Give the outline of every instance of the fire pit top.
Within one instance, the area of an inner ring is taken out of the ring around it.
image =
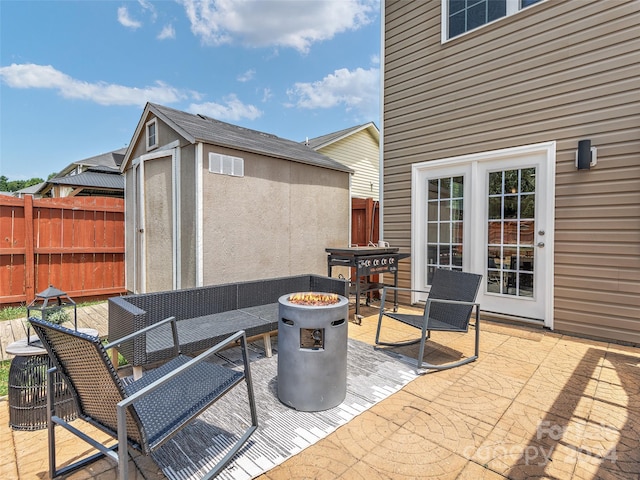
[[[296,305],[315,306],[326,306],[339,303],[340,299],[339,294],[319,292],[300,292],[291,294],[288,298],[288,301]]]

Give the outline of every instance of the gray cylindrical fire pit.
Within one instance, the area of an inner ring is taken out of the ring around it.
[[[294,295],[324,295],[321,293],[302,293],[283,295],[279,299],[278,350],[278,397],[284,404],[301,411],[320,411],[335,407],[343,401],[346,395],[347,340],[348,317],[348,299],[342,296],[332,295],[337,298],[337,303],[327,304],[316,302],[312,305],[297,303]]]

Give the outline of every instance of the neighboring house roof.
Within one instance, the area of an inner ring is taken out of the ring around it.
[[[306,140],[304,144],[315,150],[322,148],[365,129],[369,129],[375,139],[379,141],[379,131],[374,122],[370,122],[365,124],[359,125],[321,136]]]
[[[40,192],[46,184],[46,182],[42,182],[20,189],[13,193],[14,196],[22,197],[24,195],[36,195],[40,193]]]
[[[48,183],[55,185],[60,185],[82,187],[89,187],[103,189],[111,189],[124,190],[124,180],[123,176],[119,174],[94,172],[95,171],[85,171],[85,172],[75,175],[59,178],[51,178]]]
[[[200,114],[192,114],[156,104],[148,103],[142,116],[134,137],[135,138],[142,134],[144,125],[150,112],[167,124],[187,140],[194,144],[200,142],[283,159],[351,173],[351,169],[336,161],[298,142],[281,138],[274,135],[222,122]],[[132,140],[122,167],[128,162],[134,145]]]
[[[61,178],[67,176],[75,170],[82,171],[89,169],[93,171],[99,171],[115,173],[119,173],[120,166],[124,158],[127,148],[126,147],[73,162],[58,173],[55,178]]]

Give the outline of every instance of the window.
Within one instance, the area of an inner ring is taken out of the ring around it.
[[[146,125],[146,150],[152,150],[158,146],[157,127],[157,119],[150,120]]]
[[[543,0],[443,0],[443,41],[456,37],[464,33],[475,29],[500,18],[517,13],[520,10]]]
[[[243,177],[244,175],[244,162],[243,158],[214,153],[209,153],[209,172],[218,174]]]

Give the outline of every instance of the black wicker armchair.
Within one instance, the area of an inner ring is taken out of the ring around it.
[[[119,377],[106,352],[110,345],[103,346],[99,339],[38,319],[30,319],[31,323],[49,354],[54,366],[48,373],[51,381],[56,370],[63,376],[78,405],[79,417],[117,439],[113,446],[104,446],[58,416],[54,410],[52,389],[48,389],[48,400],[49,468],[51,478],[68,473],[104,456],[116,462],[120,479],[126,479],[128,472],[128,445],[147,455],[155,450],[230,390],[245,380],[248,392],[251,423],[225,455],[204,478],[212,478],[230,461],[257,428],[257,417],[247,350],[245,332],[239,331],[195,358],[179,355],[136,381],[126,382]],[[58,470],[56,466],[55,425],[61,426],[96,448],[100,452]],[[242,348],[244,371],[237,371],[206,361],[216,352],[239,341]],[[175,319],[169,318],[135,334],[145,334],[150,329],[169,323],[173,329],[176,355],[178,351]]]
[[[375,341],[377,345],[394,346],[402,346],[420,343],[420,347],[417,360],[417,369],[442,370],[459,366],[477,360],[479,353],[479,304],[475,303],[480,284],[482,279],[482,275],[436,268],[423,314],[415,314],[397,313],[385,310],[385,303],[387,291],[400,290],[418,292],[422,290],[390,287],[384,287],[381,299],[379,318]],[[458,361],[440,365],[429,363],[423,361],[426,340],[430,338],[431,331],[443,331],[464,333],[468,331],[470,319],[475,306],[475,350],[474,354]],[[385,316],[422,330],[419,338],[403,342],[385,342],[380,340],[382,321]]]

